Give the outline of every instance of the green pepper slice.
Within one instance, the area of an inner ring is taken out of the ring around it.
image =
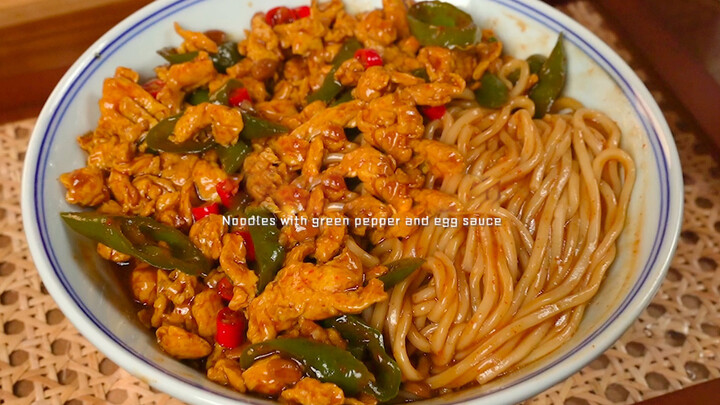
[[[553,49],[547,59],[542,65],[538,74],[538,81],[530,91],[529,96],[535,104],[535,118],[541,118],[550,111],[553,104],[564,88],[567,74],[567,60],[564,48],[563,34],[561,32]]]
[[[362,49],[362,45],[356,38],[351,38],[346,40],[332,62],[332,67],[326,76],[320,88],[315,92],[308,96],[307,101],[309,103],[319,100],[329,103],[341,92],[344,86],[335,80],[335,73],[341,64],[348,59],[353,58],[356,51]]]
[[[164,47],[156,52],[161,56],[168,62],[172,65],[177,64],[188,62],[194,59],[198,56],[198,52],[194,51],[185,53],[177,53],[173,47]]]
[[[347,102],[352,101],[353,99],[352,93],[352,89],[348,88],[343,91],[330,105],[331,107],[334,106]]]
[[[251,146],[241,139],[238,139],[235,145],[225,147],[223,146],[218,146],[217,151],[221,165],[224,171],[229,174],[234,174],[241,168],[245,159],[252,151]]]
[[[204,88],[199,88],[189,94],[186,99],[189,104],[193,106],[196,106],[203,103],[209,102],[209,93],[208,89]]]
[[[257,267],[258,279],[257,287],[259,295],[267,285],[272,281],[284,262],[285,255],[285,251],[283,247],[279,242],[279,237],[280,231],[275,224],[276,220],[273,214],[264,208],[258,207],[252,207],[245,210],[245,214],[249,221],[252,216],[256,218],[255,224],[249,226],[249,230],[255,249],[255,255]],[[263,220],[271,224],[262,225]]]
[[[528,64],[530,73],[535,74],[539,73],[547,58],[546,56],[539,54],[534,54],[530,56],[526,59]]]
[[[190,139],[182,143],[176,143],[169,139],[173,132],[176,124],[182,114],[180,114],[163,119],[150,129],[145,139],[147,145],[150,150],[160,152],[183,153],[200,153],[211,149],[215,144],[211,137],[199,140]]]
[[[271,122],[247,113],[243,113],[244,128],[240,135],[247,140],[252,140],[289,132],[288,128],[282,125]]]
[[[530,74],[537,74],[546,60],[546,56],[539,54],[534,54],[525,59],[528,64]],[[520,74],[520,70],[518,69],[511,73],[507,76],[508,80],[514,84],[516,83],[519,78]]]
[[[354,396],[360,393],[372,380],[372,375],[364,364],[347,351],[331,345],[317,342],[302,338],[280,338],[257,343],[250,346],[241,354],[239,361],[241,367],[246,370],[256,361],[269,355],[276,354],[294,359],[304,366],[306,372],[311,376],[321,381],[335,384],[339,387],[349,396]]]
[[[426,83],[430,81],[429,76],[426,69],[424,68],[419,68],[412,71],[411,74],[416,77],[423,79]]]
[[[183,232],[147,217],[132,217],[107,215],[95,212],[64,212],[60,214],[65,223],[76,232],[120,252],[134,257],[158,268],[171,270],[176,269],[191,275],[207,274],[211,268],[211,263]],[[164,242],[168,247],[163,246],[158,242]]]
[[[388,272],[377,278],[384,283],[385,290],[388,290],[408,277],[425,263],[425,260],[421,258],[404,258],[392,262],[386,265]]]
[[[476,100],[480,106],[488,108],[499,108],[507,102],[509,94],[509,90],[505,84],[497,75],[487,72],[481,77],[481,86],[474,92]]]
[[[241,190],[239,190],[231,199],[224,216],[229,216],[233,217],[243,215],[247,206],[251,204],[253,200],[248,194]]]
[[[408,23],[411,34],[417,38],[422,46],[440,46],[449,48],[458,47],[466,47],[477,42],[478,38],[478,28],[474,23],[471,16],[453,5],[442,1],[427,1],[414,4],[409,8],[407,16]]]
[[[210,57],[216,70],[220,73],[226,73],[226,69],[238,63],[243,57],[238,51],[236,42],[232,41],[226,41],[218,46],[218,52],[210,55]]]
[[[367,391],[373,395],[381,402],[386,402],[396,397],[399,391],[402,375],[400,368],[392,357],[387,353],[383,336],[378,330],[371,327],[354,315],[343,315],[323,321],[323,326],[335,328],[348,343],[348,350],[359,360],[363,361],[368,353],[374,375],[377,379],[368,383]]]

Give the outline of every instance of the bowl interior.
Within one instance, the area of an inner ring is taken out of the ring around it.
[[[115,274],[118,270],[98,259],[93,244],[74,235],[60,222],[59,212],[77,209],[64,202],[63,189],[57,180],[59,175],[85,165],[85,156],[75,142],[76,137],[94,128],[99,117],[98,104],[104,78],[112,76],[117,66],[127,66],[149,78],[153,67],[164,62],[154,50],[181,43],[171,25],[176,21],[191,30],[223,29],[239,40],[254,13],[271,7],[263,2],[228,0],[166,0],[153,3],[118,26],[91,47],[66,76],[51,97],[38,122],[27,157],[23,200],[26,229],[36,263],[49,290],[73,323],[99,348],[128,371],[184,400],[199,403],[222,403],[240,399],[250,403],[266,402],[239,394],[207,380],[203,374],[165,355],[155,343],[154,337],[137,320],[133,306]],[[538,392],[574,372],[610,345],[646,305],[661,280],[674,247],[681,208],[682,189],[679,164],[670,133],[650,95],[628,67],[602,43],[566,17],[538,2],[522,2],[515,0],[453,1],[472,14],[479,26],[493,28],[509,53],[521,57],[536,53],[549,53],[560,30],[566,33],[569,68],[569,79],[566,94],[608,114],[623,129],[623,146],[634,158],[639,171],[628,214],[627,225],[618,244],[618,256],[598,294],[589,306],[577,335],[561,349],[535,364],[488,385],[460,392],[427,403],[465,401],[482,395],[491,402],[515,402]],[[352,12],[378,7],[380,1],[347,1]],[[301,5],[305,0],[291,0],[285,5]]]

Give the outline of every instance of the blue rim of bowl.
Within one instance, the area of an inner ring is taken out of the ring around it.
[[[637,294],[646,284],[652,269],[657,263],[661,246],[666,242],[666,229],[669,221],[670,193],[670,177],[666,155],[672,154],[667,144],[663,147],[658,131],[666,132],[659,123],[652,124],[652,115],[650,106],[643,102],[643,98],[619,71],[614,64],[592,45],[564,23],[535,7],[520,0],[490,0],[515,11],[555,32],[565,32],[567,41],[577,46],[607,73],[621,89],[625,97],[631,102],[636,116],[642,124],[650,142],[658,171],[660,175],[660,203],[658,227],[648,260],[630,292],[609,318],[578,345],[551,363],[511,383],[483,393],[480,398],[525,382],[561,364],[586,347],[599,335],[607,330],[635,299]],[[69,106],[82,86],[105,61],[104,56],[113,54],[130,40],[159,21],[205,0],[175,0],[161,7],[117,35],[100,49],[95,58],[88,58],[81,66],[80,73],[71,79],[66,91],[60,95],[58,107],[54,109],[42,137],[34,172],[35,188],[33,206],[37,229],[42,242],[42,247],[55,275],[80,311],[108,338],[128,353],[144,363],[176,380],[202,390],[207,388],[191,380],[175,374],[144,357],[117,337],[98,320],[82,301],[61,270],[49,237],[44,206],[45,172],[50,149],[57,133],[57,129]],[[234,401],[238,398],[216,391],[211,393]],[[675,246],[670,246],[671,253]]]

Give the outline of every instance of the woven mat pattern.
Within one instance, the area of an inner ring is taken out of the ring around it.
[[[635,66],[631,55],[589,2],[574,2],[562,10],[591,29],[635,67],[640,77],[647,82],[661,106],[674,133],[684,169],[686,206],[682,237],[668,277],[651,305],[614,346],[578,373],[527,402],[531,404],[562,404],[571,405],[633,403],[709,379],[720,378],[720,272],[717,268],[720,259],[720,166],[707,152],[712,149],[689,129],[682,117],[669,105],[641,68]],[[164,393],[159,393],[115,365],[80,335],[63,315],[45,289],[31,260],[22,227],[20,207],[20,187],[22,163],[34,120],[27,120],[0,126],[0,326],[0,403],[15,404],[181,404]]]

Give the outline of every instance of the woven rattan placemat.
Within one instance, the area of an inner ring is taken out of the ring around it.
[[[602,18],[589,2],[576,2],[562,10],[595,32],[635,67],[641,78],[646,81],[662,108],[675,136],[683,166],[685,182],[685,217],[681,241],[668,276],[651,305],[614,346],[578,373],[527,402],[531,404],[564,404],[568,405],[632,403],[720,376],[720,261],[720,166],[707,152],[711,149],[690,129],[641,68],[636,67],[632,57],[615,34],[605,26]],[[34,121],[28,120],[0,126],[0,325],[0,403],[15,404],[45,403],[52,404],[179,404],[166,394],[159,393],[115,365],[83,338],[64,316],[44,288],[30,257],[22,226],[20,207],[20,184],[23,159]]]

